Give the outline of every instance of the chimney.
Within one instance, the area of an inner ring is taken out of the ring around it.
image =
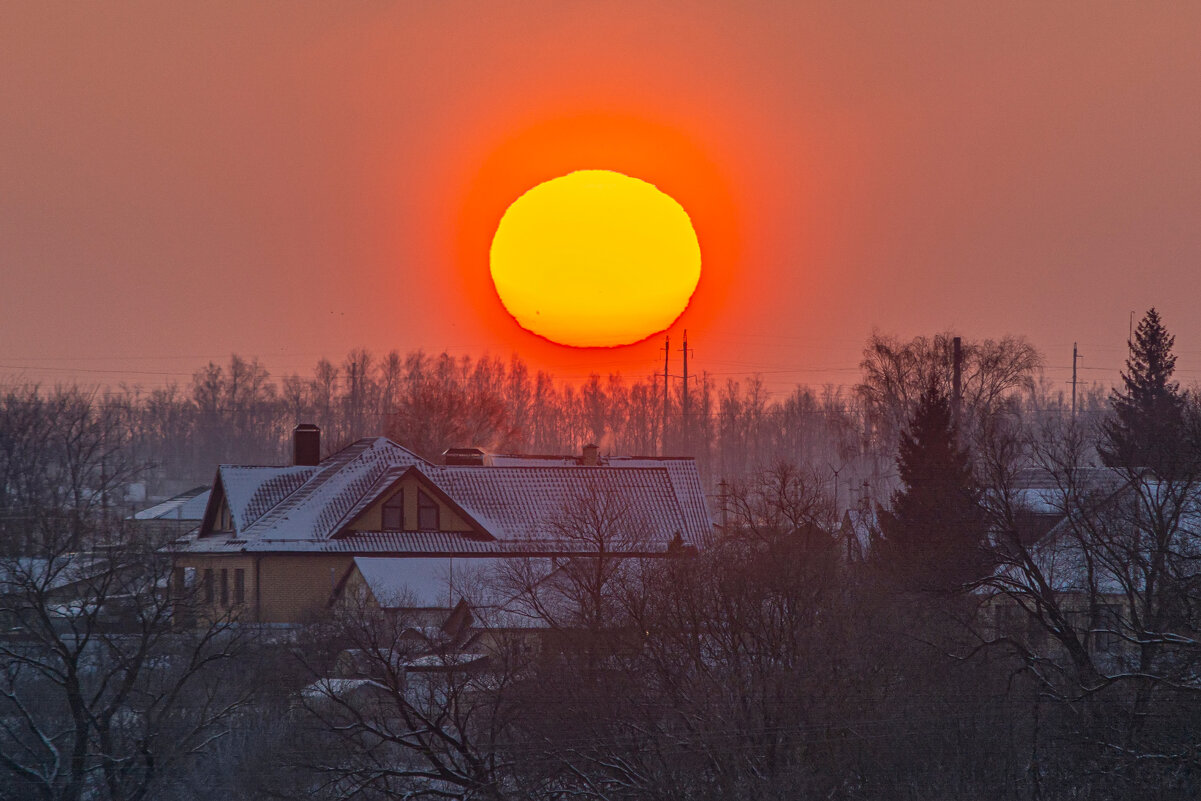
[[[320,428],[314,424],[308,423],[297,424],[294,430],[293,464],[297,466],[317,466],[320,461]]]
[[[599,466],[599,447],[595,444],[590,444],[584,445],[582,457],[580,464],[584,466]]]
[[[481,450],[477,448],[449,448],[443,452],[443,464],[449,466],[481,466],[485,465],[485,453]]]

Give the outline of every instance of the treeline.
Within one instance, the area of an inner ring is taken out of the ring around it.
[[[261,360],[233,355],[226,364],[209,363],[194,373],[191,383],[147,391],[11,385],[0,397],[0,465],[19,465],[26,473],[33,452],[43,461],[53,449],[48,428],[63,417],[60,405],[84,414],[77,435],[103,442],[112,466],[95,465],[71,478],[81,492],[86,484],[98,498],[118,505],[124,500],[106,491],[135,470],[157,497],[210,481],[217,463],[279,464],[290,458],[290,430],[299,422],[314,422],[322,428],[326,455],[362,436],[386,435],[431,460],[447,448],[474,446],[497,452],[573,453],[589,442],[600,445],[603,453],[693,455],[710,490],[781,461],[823,467],[843,506],[882,500],[895,482],[891,461],[904,419],[931,379],[951,391],[952,337],[947,334],[905,342],[875,333],[865,346],[861,380],[854,388],[799,386],[784,395],[770,393],[758,377],[720,383],[703,372],[690,387],[686,415],[682,384],[673,380],[665,396],[661,376],[592,375],[581,384],[564,383],[545,371],[534,372],[518,357],[429,355],[422,351],[376,355],[359,348],[338,364],[322,358],[309,376],[273,377]],[[962,397],[969,427],[1003,407],[1036,416],[1061,416],[1069,412],[1063,391],[1039,380],[1040,356],[1020,338],[963,342]],[[1081,391],[1081,413],[1094,415],[1106,407],[1102,389]],[[4,482],[0,494],[30,494]],[[0,495],[4,509],[14,506],[13,498]],[[43,481],[62,485],[62,479],[46,475]]]

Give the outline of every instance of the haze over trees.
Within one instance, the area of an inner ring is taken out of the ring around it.
[[[823,470],[832,488],[837,482],[840,508],[886,500],[896,483],[891,454],[927,378],[950,392],[950,335],[902,343],[875,333],[865,349],[863,382],[854,389],[797,387],[786,395],[772,396],[757,377],[720,383],[703,373],[690,385],[686,415],[682,383],[673,379],[665,397],[662,376],[593,375],[579,385],[560,382],[544,371],[532,372],[520,358],[391,352],[380,356],[359,348],[337,363],[322,358],[309,376],[273,376],[259,359],[232,355],[226,364],[208,363],[196,371],[189,386],[108,391],[12,385],[0,400],[11,437],[0,439],[0,459],[15,464],[45,462],[58,448],[82,448],[87,437],[110,452],[106,466],[96,450],[85,465],[65,463],[46,470],[76,471],[68,481],[80,487],[86,471],[106,470],[105,480],[116,487],[136,468],[152,495],[168,495],[210,481],[217,463],[276,464],[288,459],[290,430],[300,421],[320,425],[327,454],[363,436],[386,435],[432,460],[448,447],[477,447],[500,452],[573,453],[589,442],[601,445],[602,453],[694,455],[712,494],[720,494],[720,481],[736,481],[781,461]],[[1009,338],[964,342],[963,427],[968,436],[1008,406],[1045,410],[1064,404],[1037,386],[1038,355],[1027,342]],[[42,441],[39,427],[64,415],[55,405],[84,415],[76,440]],[[25,504],[34,488],[0,483],[0,508]],[[91,502],[130,506],[111,492],[75,499],[79,509]]]
[[[865,349],[862,382],[854,392],[804,388],[773,398],[757,380],[694,385],[685,418],[681,388],[643,379],[595,375],[580,385],[565,385],[513,358],[355,352],[338,364],[322,360],[310,376],[273,379],[258,360],[238,358],[199,369],[190,388],[105,393],[13,386],[0,395],[0,493],[4,548],[0,576],[0,798],[412,798],[631,801],[750,799],[1192,799],[1201,770],[1195,721],[1201,710],[1201,459],[1197,457],[1198,399],[1174,382],[1173,339],[1153,309],[1139,325],[1120,388],[1085,392],[1077,412],[1038,375],[1039,355],[1021,339],[963,343],[960,394],[955,396],[953,340],[948,334],[902,342],[875,333]],[[644,524],[617,496],[567,497],[556,530],[580,548],[576,559],[511,561],[465,585],[470,604],[440,622],[348,602],[299,632],[263,632],[234,619],[203,619],[203,583],[170,580],[156,545],[129,539],[119,527],[128,480],[142,476],[157,489],[208,482],[216,462],[285,462],[288,430],[301,420],[320,424],[328,451],[366,435],[384,433],[434,459],[445,447],[475,445],[498,451],[568,453],[591,441],[614,453],[694,453],[709,484],[720,535],[712,549],[633,560]],[[501,599],[529,628],[520,634],[492,614]],[[486,660],[463,652],[474,636],[490,638]]]

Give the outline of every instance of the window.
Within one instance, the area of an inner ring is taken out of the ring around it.
[[[223,502],[219,510],[218,516],[217,527],[217,531],[232,531],[233,527],[231,511],[227,503]]]
[[[439,509],[437,503],[425,493],[419,489],[418,494],[418,530],[425,531],[434,531],[439,530]]]
[[[209,604],[213,603],[215,595],[214,590],[214,570],[210,568],[204,570],[203,577],[203,594],[204,602]]]
[[[1093,646],[1095,651],[1099,653],[1112,653],[1118,651],[1121,638],[1118,633],[1121,620],[1118,606],[1113,604],[1103,604],[1099,606],[1096,624],[1097,628],[1093,632]]]
[[[172,572],[172,581],[174,597],[181,598],[186,595],[186,575],[185,568],[181,567],[175,567]]]
[[[386,531],[399,531],[404,529],[404,493],[402,489],[396,493],[385,502],[382,508],[382,529]]]
[[[234,602],[239,605],[245,603],[245,569],[234,569]]]
[[[222,569],[220,575],[220,602],[223,607],[227,607],[229,604],[229,573],[228,569]]]

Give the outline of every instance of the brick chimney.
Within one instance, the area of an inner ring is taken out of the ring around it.
[[[584,446],[581,459],[580,464],[584,466],[599,466],[599,446],[590,443]]]
[[[297,466],[317,466],[320,461],[320,428],[314,424],[308,423],[301,423],[294,428],[293,453],[293,464]]]

